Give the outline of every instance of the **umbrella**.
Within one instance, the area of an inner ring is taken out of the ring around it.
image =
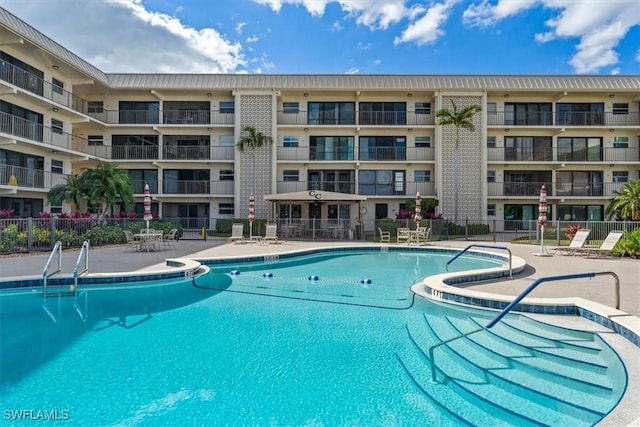
[[[421,206],[421,197],[419,192],[417,192],[415,202],[415,212],[414,219],[417,225],[422,221]]]
[[[252,225],[255,219],[255,200],[254,195],[252,192],[249,197],[249,204],[248,219],[250,230],[250,240],[252,236]]]
[[[148,184],[145,184],[144,191],[144,220],[146,221],[147,233],[149,230],[149,222],[153,217],[151,213],[151,201],[150,190]]]
[[[541,244],[539,256],[549,256],[544,245],[544,229],[547,223],[547,210],[546,189],[544,184],[540,189],[539,206],[539,214],[537,223],[540,227],[541,233]]]

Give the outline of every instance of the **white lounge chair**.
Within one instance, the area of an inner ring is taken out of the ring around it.
[[[605,239],[599,247],[584,247],[576,251],[582,255],[589,256],[610,256],[618,241],[622,238],[624,231],[614,230],[609,232]]]
[[[397,235],[396,239],[397,243],[399,243],[403,242],[408,243],[410,238],[410,229],[408,228],[398,228],[397,231]]]
[[[168,247],[173,247],[175,250],[177,247],[176,243],[177,241],[176,239],[177,229],[174,228],[169,231],[166,235],[163,235],[162,239],[162,243],[163,247],[167,248]]]
[[[232,226],[232,233],[230,237],[228,238],[228,242],[237,244],[240,243],[245,243],[245,239],[243,234],[244,226],[242,223],[234,223]]]
[[[275,243],[273,244],[281,243],[278,238],[277,235],[277,224],[267,224],[266,227],[265,231],[265,235],[261,240],[261,242],[266,243]]]
[[[562,247],[556,248],[556,251],[565,255],[572,255],[577,254],[579,250],[583,248],[584,244],[585,244],[590,233],[590,229],[579,229],[575,234],[568,247]]]

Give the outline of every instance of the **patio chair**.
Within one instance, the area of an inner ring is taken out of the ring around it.
[[[577,252],[583,255],[588,256],[610,256],[618,241],[622,238],[624,231],[614,230],[609,232],[605,239],[599,247],[584,247],[577,250]]]
[[[236,223],[232,224],[232,233],[228,240],[229,243],[245,243],[245,239],[243,234],[244,226],[242,223]]]
[[[380,237],[380,243],[390,243],[390,232],[388,231],[383,231],[379,226],[378,229]]]
[[[281,243],[278,238],[277,235],[277,224],[267,224],[266,227],[265,231],[265,235],[261,240],[261,242],[272,243],[276,244]]]
[[[123,232],[125,236],[125,241],[127,246],[133,247],[136,251],[140,251],[141,249],[142,241],[140,240],[136,240],[132,232],[128,230],[124,230]]]
[[[590,229],[581,229],[576,232],[568,247],[560,247],[555,249],[560,253],[566,255],[572,255],[577,254],[579,250],[583,248],[584,244],[585,244],[590,233]]]
[[[162,246],[166,248],[171,247],[175,249],[177,248],[177,238],[176,240],[177,229],[173,228],[175,229],[172,229],[166,234],[162,236]]]
[[[408,228],[398,228],[397,231],[397,235],[396,239],[397,243],[399,243],[403,242],[408,243],[408,242],[410,238],[410,229]]]

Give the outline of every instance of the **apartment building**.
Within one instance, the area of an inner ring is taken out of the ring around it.
[[[153,195],[152,210],[164,218],[180,218],[186,227],[204,227],[217,218],[247,218],[249,194],[255,194],[257,218],[336,220],[348,222],[360,221],[372,229],[376,219],[395,216],[415,194],[439,200],[437,211],[450,220],[465,221],[505,220],[503,227],[526,227],[529,220],[536,218],[541,185],[546,185],[550,219],[601,220],[610,198],[626,183],[640,178],[640,76],[306,75],[110,74],[98,69],[0,7],[0,209],[14,209],[17,217],[37,216],[39,212],[68,212],[68,206],[49,206],[46,193],[70,174],[77,174],[103,160],[127,170],[134,184],[138,213],[142,215],[143,187],[148,184]],[[475,131],[462,130],[457,145],[454,127],[436,125],[435,112],[453,101],[459,106],[479,104],[483,110],[474,117]],[[245,126],[253,126],[273,139],[273,145],[240,153],[235,147]]]

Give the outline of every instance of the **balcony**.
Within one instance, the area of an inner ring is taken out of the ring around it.
[[[48,172],[41,170],[5,164],[0,164],[0,186],[11,186],[17,189],[24,188],[28,188],[45,190],[49,190],[57,185],[65,184],[67,175]]]
[[[134,194],[140,195],[144,194],[144,189],[145,185],[149,185],[151,195],[203,195],[210,196],[214,195],[223,196],[232,196],[234,193],[234,181],[230,180],[163,180],[150,180],[146,181],[140,180],[132,181]],[[162,193],[157,192],[159,188],[163,189]]]
[[[408,147],[377,147],[375,148],[360,148],[358,160],[365,161],[400,161],[404,162],[419,161],[435,161],[435,151],[433,147],[424,148]],[[282,161],[299,161],[322,160],[353,160],[351,152],[344,152],[340,151],[336,154],[333,150],[330,154],[325,151],[319,152],[315,147],[278,147],[277,152],[277,160]]]
[[[215,110],[98,110],[86,113],[90,116],[107,124],[135,124],[152,125],[175,126],[204,126],[223,125],[234,126],[235,113],[226,113]]]
[[[553,161],[562,162],[637,162],[640,158],[640,149],[636,148],[591,147],[582,149],[576,149],[572,150],[563,148],[542,147],[526,148],[519,148],[497,147],[487,149],[487,155],[488,161],[501,162],[549,162]]]
[[[609,198],[614,196],[614,191],[620,190],[624,185],[624,183],[605,182],[596,184],[574,183],[552,183],[552,184],[541,182],[490,182],[488,185],[488,197],[519,197],[539,199],[540,190],[543,184],[546,186],[548,197],[597,197],[599,198],[604,197]]]
[[[315,190],[351,194],[357,194],[371,196],[393,196],[414,197],[418,191],[424,197],[435,197],[435,182],[402,182],[390,184],[359,184],[360,193],[356,193],[356,182],[350,181],[335,181],[329,182],[307,181],[279,181],[277,184],[277,193],[284,193]]]
[[[414,112],[394,112],[362,111],[338,113],[314,112],[302,111],[295,113],[278,111],[277,115],[278,125],[318,126],[327,125],[333,126],[338,125],[387,126],[434,126],[436,117],[432,114],[418,114]]]
[[[87,101],[37,76],[0,59],[0,80],[63,106],[67,107],[81,113],[86,113],[88,103]]]
[[[631,111],[625,114],[608,112],[532,112],[520,113],[499,111],[500,112],[487,112],[487,124],[490,128],[492,126],[507,127],[544,127],[563,126],[570,127],[574,126],[578,127],[591,126],[616,127],[636,127],[640,126],[640,112],[636,111]]]

